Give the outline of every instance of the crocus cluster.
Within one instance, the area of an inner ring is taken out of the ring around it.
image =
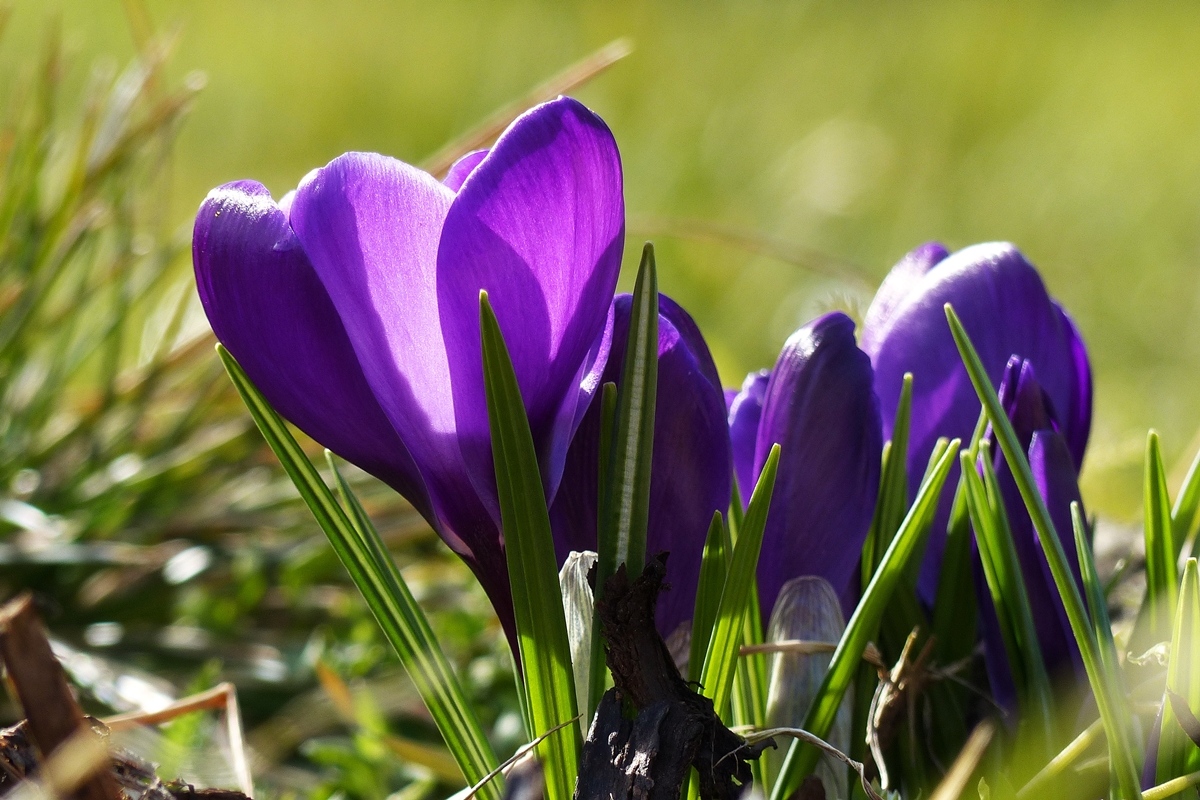
[[[865,317],[861,347],[871,356],[886,436],[890,431],[905,372],[914,375],[908,465],[910,496],[914,496],[932,449],[940,436],[970,440],[981,409],[945,320],[944,305],[950,302],[964,323],[1024,447],[1078,583],[1082,585],[1070,521],[1070,503],[1080,499],[1077,481],[1090,430],[1092,401],[1091,371],[1084,343],[1070,317],[1048,293],[1037,271],[1014,246],[1004,243],[979,244],[951,254],[939,244],[931,243],[914,250],[896,265],[881,286]],[[1060,599],[1028,513],[998,448],[991,449],[1048,672],[1059,677],[1074,669],[1082,673],[1082,663]],[[1013,708],[1012,681],[994,614],[981,574],[977,574],[985,657],[995,696],[1006,707]],[[944,548],[951,496],[944,493],[929,539],[917,589],[927,604],[933,601]]]
[[[316,170],[276,204],[263,186],[247,180],[211,192],[195,219],[194,262],[200,297],[215,333],[280,413],[321,444],[381,479],[405,496],[480,579],[511,638],[512,612],[489,438],[479,342],[478,293],[487,289],[510,350],[538,453],[559,561],[596,546],[601,384],[621,377],[631,301],[614,293],[624,244],[622,166],[612,134],[600,119],[573,99],[559,98],[517,118],[490,150],[464,156],[442,181],[399,161],[375,154],[349,153]],[[655,619],[664,636],[690,624],[706,531],[714,512],[728,512],[734,492],[746,503],[768,453],[777,442],[783,448],[757,574],[764,621],[785,584],[802,575],[825,579],[848,617],[858,599],[861,554],[879,489],[883,441],[889,439],[904,373],[914,374],[909,472],[913,494],[938,437],[970,438],[981,409],[945,323],[943,305],[950,301],[965,322],[1033,463],[1041,489],[1056,519],[1066,519],[1091,425],[1091,383],[1087,355],[1078,332],[1026,259],[1009,244],[976,245],[952,254],[932,243],[908,254],[882,282],[856,342],[854,322],[843,313],[826,313],[789,337],[772,369],[749,374],[740,391],[724,390],[708,348],[692,317],[668,297],[660,297],[658,379],[647,552],[669,551],[667,591]],[[1079,659],[1031,524],[1001,459],[996,463],[1049,668],[1078,667]],[[925,555],[918,589],[931,603],[945,541],[946,497]],[[989,671],[1000,695],[1009,680],[985,610]]]

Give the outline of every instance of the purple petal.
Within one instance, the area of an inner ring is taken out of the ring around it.
[[[497,509],[484,507],[468,479],[456,436],[448,365],[437,313],[435,286],[436,249],[444,217],[454,195],[429,175],[399,161],[374,154],[349,153],[309,175],[298,189],[290,214],[293,227],[342,320],[371,390],[419,467],[427,485],[443,538],[475,568],[503,619],[510,614],[505,565],[500,540]]]
[[[198,292],[214,332],[276,409],[316,441],[388,483],[411,502],[434,527],[438,527],[421,474],[369,387],[340,318],[291,228],[286,213],[274,204],[268,191],[258,183],[247,181],[225,185],[211,192],[198,211],[193,238],[193,253]]]
[[[481,149],[469,153],[463,156],[452,165],[441,182],[453,192],[457,193],[466,179],[490,151]]]
[[[1161,701],[1153,723],[1148,733],[1141,782],[1141,787],[1144,792],[1156,785],[1158,754],[1160,747],[1161,733],[1166,705],[1166,701]]]
[[[479,292],[487,290],[506,339],[537,446],[548,496],[554,496],[580,408],[600,386],[595,375],[608,357],[596,343],[603,335],[620,265],[624,238],[624,210],[620,159],[612,134],[599,118],[571,98],[561,98],[528,111],[507,130],[471,174],[448,211],[437,254],[437,300],[453,395],[454,425],[475,490],[493,507],[495,488],[479,341]]]
[[[1079,592],[1083,593],[1084,589],[1078,553],[1076,548],[1070,511],[1070,503],[1080,503],[1081,512],[1084,511],[1072,454],[1064,437],[1054,430],[1042,430],[1034,434],[1029,450],[1030,464],[1036,484],[1045,501]],[[1047,561],[1040,546],[1038,552],[1042,578],[1053,595],[1054,604],[1041,608],[1034,606],[1035,615],[1057,616],[1061,639],[1049,642],[1042,640],[1043,655],[1051,675],[1072,667],[1078,679],[1086,680],[1082,657]]]
[[[1048,399],[1039,385],[1032,362],[1013,355],[1006,368],[998,395],[1022,446],[1027,452],[1035,431],[1054,428],[1054,415],[1048,407]]]
[[[876,389],[881,403],[885,435],[889,437],[904,373],[913,372],[914,380],[909,456],[910,497],[914,495],[938,436],[969,438],[981,407],[964,369],[945,320],[944,303],[952,303],[974,343],[994,385],[998,385],[1011,355],[1016,354],[1036,365],[1041,384],[1054,410],[1078,408],[1081,393],[1075,346],[1077,339],[1048,295],[1037,272],[1011,244],[995,243],[971,246],[948,257],[923,276],[879,326],[864,331],[863,338],[872,342]],[[928,544],[918,587],[927,602],[932,601],[944,546],[951,491],[944,493]],[[1086,432],[1078,430],[1080,416],[1056,420],[1068,441],[1086,440]]]
[[[930,242],[920,246],[907,254],[890,270],[877,291],[866,313],[861,334],[860,347],[872,357],[879,344],[878,336],[885,328],[894,311],[911,293],[919,284],[922,278],[935,266],[949,256],[949,252],[940,242]]]
[[[1092,413],[1092,378],[1090,364],[1085,345],[1076,325],[1067,313],[1055,302],[1056,308],[1068,333],[1071,356],[1075,372],[1074,390],[1067,408],[1062,410],[1063,418],[1061,422],[1077,471],[1082,469],[1083,458],[1090,432]]]
[[[755,463],[755,452],[762,408],[771,374],[767,369],[747,375],[740,390],[729,404],[729,427],[735,476],[744,510],[747,506],[757,480],[758,474]]]
[[[862,545],[868,531],[879,486],[882,432],[870,360],[855,344],[854,323],[843,313],[830,313],[813,321],[788,338],[768,383],[756,445],[755,469],[759,471],[774,443],[782,444],[781,458],[758,569],[759,590],[763,619],[768,619],[776,596],[784,582],[799,575],[818,575],[827,579],[838,593],[847,616],[854,607]]]
[[[656,612],[656,627],[666,635],[692,616],[703,544],[714,511],[727,512],[731,493],[730,457],[723,392],[710,380],[716,369],[704,340],[683,335],[681,331],[695,328],[693,321],[677,304],[660,295],[659,360],[647,554],[668,550],[667,580],[672,590],[661,595]],[[597,495],[599,460],[599,398],[595,398],[570,447],[560,489],[550,510],[559,562],[572,550],[597,549]],[[631,305],[630,295],[619,295],[615,301],[612,352],[602,380],[618,382],[622,369]]]
[[[690,352],[703,355],[698,361],[697,365],[716,390],[725,398],[725,391],[703,335],[692,317],[673,299],[660,293],[660,315],[666,318],[670,321]]]

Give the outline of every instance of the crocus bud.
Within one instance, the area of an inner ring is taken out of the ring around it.
[[[763,375],[751,375],[734,404],[733,425],[739,426],[734,441],[734,464],[747,462],[749,420],[762,391],[760,419],[754,437],[753,469],[741,489],[747,498],[773,444],[781,444],[780,461],[758,567],[759,593],[763,617],[767,619],[782,585],[800,575],[820,575],[832,585],[848,615],[857,602],[858,566],[878,493],[882,444],[881,425],[870,360],[855,344],[853,320],[838,311],[823,316],[798,329],[787,341],[763,388]]]
[[[766,642],[790,649],[770,654],[766,717],[767,727],[800,727],[828,669],[834,649],[846,628],[838,596],[829,582],[818,576],[803,576],[787,581],[780,591],[770,618]],[[815,772],[824,785],[826,797],[837,798],[849,797],[845,764],[824,753]],[[840,706],[827,738],[829,743],[844,753],[849,752],[852,721],[849,694]],[[786,749],[766,752],[773,770],[779,770]]]
[[[1056,427],[1049,397],[1040,386],[1031,362],[1013,355],[1006,367],[999,392],[1000,400],[1028,457],[1037,488],[1046,505],[1080,593],[1084,592],[1070,513],[1071,502],[1082,503],[1078,486],[1076,468],[1066,440]],[[1007,463],[997,448],[992,448],[996,475],[1035,624],[1040,649],[1050,678],[1073,676],[1086,681],[1082,658],[1062,601],[1034,527]],[[982,579],[977,581],[986,664],[995,698],[1009,709],[1015,706],[1015,690],[989,593]],[[993,439],[990,429],[985,438]]]

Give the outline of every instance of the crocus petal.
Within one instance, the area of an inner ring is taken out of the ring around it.
[[[1166,703],[1160,702],[1154,721],[1148,733],[1141,783],[1141,788],[1144,792],[1156,785],[1158,754],[1160,748],[1161,732]]]
[[[780,588],[787,580],[800,575],[819,575],[837,590],[847,617],[855,605],[859,561],[879,488],[882,433],[870,359],[855,344],[853,320],[838,311],[821,317],[798,330],[785,344],[768,383],[756,445],[755,470],[760,471],[773,443],[781,443],[780,463],[763,541],[758,577],[763,619],[767,619]]]
[[[288,218],[261,184],[247,181],[224,185],[210,193],[197,214],[193,239],[193,259],[199,295],[214,332],[276,410],[319,443],[385,481],[403,495],[437,528],[426,488],[414,462],[368,386],[345,329],[329,297],[289,225]]]
[[[1037,379],[1033,365],[1030,361],[1015,355],[1010,358],[1003,375],[998,393],[1000,401],[1023,447],[1027,450],[1036,431],[1053,427],[1053,412],[1047,408],[1047,399]],[[989,425],[988,438],[993,439]]]
[[[624,211],[620,157],[610,131],[598,117],[571,98],[561,98],[528,111],[507,130],[470,175],[448,211],[437,254],[437,303],[453,395],[454,425],[475,490],[494,508],[494,479],[479,341],[479,292],[487,290],[510,353],[529,417],[548,495],[554,496],[581,407],[600,386],[595,376],[608,357],[595,346],[602,337],[618,274],[624,239]]]
[[[465,468],[455,428],[453,398],[436,297],[436,255],[443,222],[455,194],[426,173],[394,159],[374,154],[348,153],[304,178],[291,207],[291,223],[342,321],[369,386],[423,475],[443,539],[473,568],[511,637],[512,607],[496,508],[483,504]]]
[[[755,468],[755,452],[763,402],[771,373],[767,369],[747,375],[740,390],[729,404],[729,424],[734,470],[743,507],[747,506],[759,474]]]
[[[690,315],[673,299],[660,293],[660,315],[666,318],[671,323],[689,351],[698,356],[697,366],[724,400],[725,392],[707,344],[698,326]]]
[[[940,242],[930,242],[920,246],[907,254],[891,269],[877,290],[865,315],[861,334],[860,347],[868,353],[873,353],[878,343],[875,339],[885,328],[894,311],[920,283],[922,278],[935,266],[949,256],[949,252]]]
[[[453,192],[457,193],[466,179],[489,152],[485,149],[471,152],[463,156],[452,165],[441,182]]]
[[[307,176],[297,191],[291,212],[291,223],[342,320],[371,389],[425,477],[437,516],[445,522],[452,546],[461,553],[474,551],[473,530],[485,518],[464,473],[455,434],[451,387],[437,313],[434,270],[438,237],[453,194],[429,175],[397,160],[374,154],[349,153]]]
[[[1086,416],[1076,412],[1085,396],[1079,387],[1078,338],[1052,301],[1034,267],[1009,243],[991,243],[968,247],[942,260],[919,280],[879,325],[864,331],[863,338],[875,368],[875,386],[880,400],[886,437],[890,434],[904,374],[911,371],[914,377],[909,456],[910,497],[915,494],[936,439],[942,436],[969,439],[981,408],[946,324],[944,303],[952,303],[978,350],[994,386],[998,384],[1010,356],[1016,353],[1035,364],[1062,433],[1070,442],[1086,441],[1087,432],[1077,429]],[[918,586],[926,602],[932,602],[943,552],[951,492],[945,492],[928,543]]]
[[[1083,505],[1072,455],[1064,437],[1054,430],[1041,430],[1034,434],[1029,451],[1030,466],[1037,486],[1046,503],[1076,585],[1081,594],[1084,590],[1070,511],[1070,503],[1079,503],[1083,513]],[[1066,610],[1041,547],[1038,550],[1042,579],[1054,600],[1052,605],[1037,611],[1038,616],[1053,614],[1057,619],[1060,636],[1056,641],[1043,640],[1042,648],[1050,674],[1071,667],[1080,679],[1086,679],[1082,657],[1070,625]]]
[[[1068,333],[1071,356],[1075,372],[1074,392],[1067,409],[1063,410],[1065,416],[1062,425],[1077,471],[1082,469],[1083,458],[1090,432],[1092,413],[1092,398],[1093,394],[1091,368],[1085,345],[1076,325],[1067,313],[1056,303],[1056,308]]]
[[[710,354],[702,339],[690,340],[679,332],[695,326],[693,320],[676,304],[660,297],[659,357],[647,553],[670,551],[666,578],[672,589],[659,597],[655,622],[666,637],[692,616],[703,544],[714,511],[727,511],[731,493],[730,455],[723,392],[709,376],[717,374]],[[576,434],[568,454],[561,487],[550,510],[559,564],[571,551],[597,548],[597,497],[599,458],[600,399],[596,397]],[[602,381],[619,382],[628,332],[631,296],[620,294],[614,302],[613,344]]]

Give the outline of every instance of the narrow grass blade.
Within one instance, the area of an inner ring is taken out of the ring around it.
[[[1163,702],[1163,710],[1155,775],[1157,782],[1161,783],[1200,768],[1200,750],[1180,725],[1173,703],[1169,701],[1168,693],[1173,693],[1183,699],[1189,709],[1200,709],[1200,607],[1200,579],[1198,575],[1196,558],[1186,561],[1175,615]]]
[[[1146,593],[1135,628],[1134,641],[1146,647],[1170,637],[1172,628],[1172,616],[1177,605],[1178,592],[1177,545],[1175,541],[1165,470],[1162,462],[1159,438],[1156,432],[1150,430],[1147,440],[1144,473],[1144,528],[1146,563]]]
[[[738,658],[734,679],[732,699],[732,716],[735,725],[761,728],[765,723],[767,684],[766,660],[760,657]],[[742,645],[762,644],[764,631],[756,574],[751,582],[743,626]],[[735,481],[733,503],[731,510],[731,524],[725,527],[728,544],[727,554],[732,552],[732,542],[736,541],[736,532],[744,522]],[[751,762],[752,777],[760,786],[765,785],[765,762],[760,758]]]
[[[965,483],[960,475],[954,496],[947,528],[947,535],[932,614],[932,624],[937,662],[944,664],[954,663],[969,656],[976,644],[977,605],[975,596],[971,546],[972,536],[965,494]],[[981,412],[968,449],[974,464],[977,456],[979,444],[985,432],[987,421],[986,412]]]
[[[232,356],[219,344],[216,349],[234,384],[258,426],[321,527],[409,673],[468,783],[481,781],[499,762],[469,701],[424,616],[367,518],[357,506],[357,525],[349,519],[276,412],[262,396]],[[485,790],[484,796],[498,800],[503,792],[494,784]]]
[[[890,603],[893,593],[930,526],[945,480],[956,458],[960,442],[954,439],[948,446],[939,461],[926,476],[911,507],[848,623],[845,632],[836,649],[821,687],[805,718],[804,729],[820,738],[829,734],[846,690],[852,682],[864,649],[877,632],[886,606]],[[770,795],[770,800],[784,800],[797,790],[803,779],[813,771],[819,754],[816,749],[794,742],[791,746]]]
[[[778,467],[780,449],[777,443],[772,448],[760,474],[735,545],[719,603],[716,620],[705,655],[700,680],[703,694],[712,699],[717,713],[722,714],[728,703],[744,630],[744,619],[758,560]]]
[[[978,605],[976,594],[972,543],[973,537],[965,495],[965,484],[960,473],[955,490],[946,529],[946,536],[931,615],[931,626],[934,643],[934,661],[945,667],[971,658],[977,642]],[[934,719],[941,721],[932,730],[932,750],[943,764],[955,760],[968,737],[967,719],[969,707],[975,702],[971,689],[952,680],[933,683],[929,690]],[[969,444],[968,450],[974,464],[987,422],[986,414],[981,412]]]
[[[1176,544],[1180,546],[1181,550],[1185,550],[1193,557],[1197,556],[1196,547],[1197,532],[1200,528],[1200,455],[1199,451],[1187,473],[1172,511],[1172,527]]]
[[[601,390],[601,417],[599,443],[597,530],[602,531],[606,524],[611,499],[611,485],[609,471],[609,458],[611,451],[617,399],[617,389],[615,383],[605,382]],[[591,656],[585,720],[589,726],[606,687],[607,669],[599,619],[594,614],[592,627]],[[598,596],[602,584],[599,574],[600,568],[597,561],[597,574],[593,595]]]
[[[645,562],[646,532],[649,513],[649,501],[658,362],[658,290],[653,246],[648,242],[644,249],[633,296],[623,371],[618,389],[616,416],[609,470],[609,505],[600,536],[598,587],[615,572],[620,564],[625,563],[631,580],[639,576]]]
[[[731,699],[731,713],[734,726],[742,726],[760,730],[765,724],[767,681],[764,660],[760,657],[739,657],[736,664]],[[761,644],[761,634],[755,639],[750,635],[755,631],[761,632],[760,614],[752,613],[759,602],[755,586],[751,586],[751,595],[747,604],[747,612],[743,620],[742,644]],[[765,762],[760,758],[749,763],[753,779],[758,786],[766,786],[766,773]]]
[[[631,579],[640,574],[645,562],[646,530],[648,522],[654,419],[656,407],[658,356],[658,295],[656,265],[652,243],[644,246],[634,291],[622,375],[614,395],[606,389],[603,397],[600,460],[600,499],[598,511],[598,561],[595,589],[596,599],[602,599],[604,585],[622,563],[626,564]],[[588,714],[594,714],[604,690],[605,672],[601,635],[594,638]]]
[[[707,534],[703,551],[692,624],[688,668],[688,680],[699,682],[705,654],[718,614],[721,596],[725,581],[726,570],[725,533],[721,513],[716,511]]]
[[[981,450],[984,478],[980,478],[966,452],[960,455],[968,503],[987,583],[996,609],[1023,712],[1022,717],[1040,726],[1040,733],[1046,745],[1053,741],[1053,696],[1041,651],[1025,584],[1003,503],[992,467],[990,449],[985,445]]]
[[[759,730],[765,725],[766,711],[767,676],[765,659],[758,657],[738,658],[735,672],[732,699],[732,715],[734,724],[738,726],[751,726]],[[751,583],[743,625],[742,643],[748,645],[762,644],[763,640],[763,627],[756,577]],[[765,761],[760,757],[750,763],[753,778],[759,786],[765,785]]]
[[[532,434],[514,370],[499,325],[484,292],[480,295],[480,319],[484,377],[497,486],[529,718],[535,733],[540,734],[577,718],[574,681],[549,516]],[[536,748],[544,769],[548,800],[567,800],[573,793],[581,745],[578,725],[567,725]]]
[[[1113,635],[1104,589],[1097,572],[1088,529],[1079,504],[1072,501],[1071,512],[1074,538],[1079,559],[1088,611],[1099,648],[1099,654],[1110,680],[1116,682],[1120,690],[1118,700],[1125,697],[1124,680]]]
[[[1100,659],[1098,643],[1051,518],[1034,480],[1029,463],[980,359],[960,321],[950,305],[946,304],[945,311],[958,350],[978,396],[986,409],[997,439],[1033,522],[1042,549],[1067,612],[1070,624],[1081,650],[1085,666],[1108,737],[1110,758],[1118,778],[1119,795],[1123,798],[1140,798],[1139,762],[1141,755],[1131,731],[1132,718],[1121,710],[1123,705],[1116,696],[1121,690],[1109,677]]]
[[[892,439],[885,445],[882,459],[881,482],[874,514],[868,536],[864,544],[862,567],[862,585],[865,589],[878,566],[880,560],[903,520],[908,503],[907,455],[908,451],[913,378],[911,373],[905,373],[893,425]]]

